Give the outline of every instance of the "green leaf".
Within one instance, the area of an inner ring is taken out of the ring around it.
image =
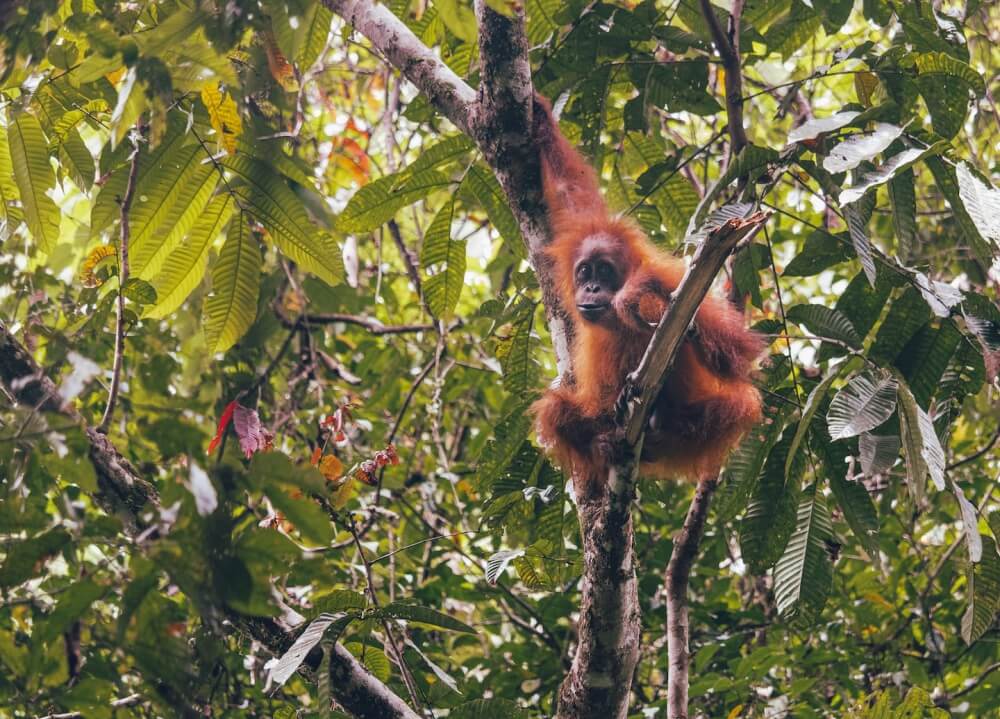
[[[706,192],[689,221],[686,236],[695,234],[704,221],[712,205],[720,194],[736,180],[741,177],[746,176],[751,182],[765,172],[768,165],[776,162],[779,158],[779,153],[773,149],[760,147],[750,143],[740,151],[734,162],[730,163],[725,172]]]
[[[832,385],[848,368],[851,362],[844,362],[830,369],[826,377],[818,384],[811,391],[804,406],[797,430],[788,449],[788,455],[785,466],[784,476],[786,483],[791,475],[800,446],[811,426],[813,418],[823,402]]]
[[[980,562],[970,563],[967,572],[967,608],[962,618],[961,627],[962,637],[968,645],[974,643],[992,628],[1000,610],[1000,560],[994,540],[989,537],[983,537],[982,558]]]
[[[25,220],[32,235],[41,250],[47,254],[53,251],[59,239],[60,212],[54,201],[46,192],[55,186],[55,177],[50,161],[47,143],[40,124],[34,116],[26,113],[11,113],[7,130],[9,150],[13,174],[23,206]]]
[[[400,209],[428,196],[431,192],[448,187],[452,183],[448,177],[434,170],[426,170],[404,178],[392,175],[375,180],[358,190],[338,217],[336,223],[337,229],[343,232],[360,233],[372,231],[389,221]]]
[[[948,366],[963,340],[962,334],[952,320],[944,320],[939,323],[928,323],[916,333],[899,354],[893,364],[906,376],[909,387],[920,406],[926,409],[930,407],[931,400],[939,390],[941,381]]]
[[[267,489],[267,496],[278,510],[294,525],[303,538],[318,546],[325,546],[332,542],[334,535],[334,529],[330,518],[321,506],[314,500],[294,498],[286,491],[279,487]]]
[[[979,176],[967,162],[960,162],[956,168],[959,196],[970,219],[980,234],[986,241],[1000,245],[1000,191]]]
[[[982,76],[969,65],[943,52],[917,53],[913,58],[919,78],[935,79],[934,86],[939,88],[957,79],[969,86],[978,98],[984,96],[986,91],[986,84]]]
[[[250,327],[255,319],[260,285],[261,259],[260,249],[242,213],[233,218],[227,231],[227,238],[213,269],[212,278],[212,294],[205,300],[205,332],[207,345],[210,352],[224,352],[237,342]]]
[[[137,187],[130,214],[132,238],[130,250],[130,263],[134,275],[148,280],[154,277],[204,211],[218,183],[218,174],[211,163],[205,163],[205,154],[200,146],[187,146],[162,161],[155,171],[147,173]]]
[[[476,630],[470,626],[444,613],[423,606],[394,602],[384,606],[381,610],[381,614],[385,616],[463,633],[476,634]]]
[[[893,465],[898,457],[901,445],[900,437],[896,435],[882,435],[866,432],[859,436],[859,451],[863,474],[868,477],[888,471]]]
[[[125,195],[130,167],[131,146],[123,146],[112,156],[120,163],[118,167],[111,166],[113,171],[101,188],[91,208],[90,227],[91,237],[95,237],[120,217],[120,201]],[[145,187],[148,182],[147,177],[157,175],[168,160],[182,152],[184,147],[193,138],[185,132],[185,123],[172,117],[164,137],[152,153],[146,144],[139,144],[139,165],[136,181],[136,188]]]
[[[847,222],[851,241],[869,283],[874,287],[877,279],[877,273],[872,246],[867,234],[867,227],[870,211],[864,213],[857,203],[842,207]]]
[[[764,395],[763,414],[764,419],[749,431],[727,461],[724,474],[724,481],[720,490],[717,508],[719,515],[727,521],[732,519],[743,510],[747,502],[757,486],[761,472],[768,457],[784,430],[786,420],[791,413],[794,402],[781,394],[771,395]]]
[[[970,215],[965,206],[958,181],[956,169],[945,163],[941,157],[932,156],[925,159],[927,167],[932,171],[936,188],[941,192],[951,209],[958,224],[970,247],[981,262],[988,266],[992,264],[994,249],[991,245],[980,233],[977,225]]]
[[[453,313],[465,282],[466,260],[466,241],[452,237],[452,225],[454,212],[454,199],[449,199],[436,215],[426,232],[421,253],[421,264],[425,274],[425,279],[423,287],[425,299],[431,312],[438,318],[446,319]]]
[[[847,248],[848,238],[843,236],[836,236],[823,230],[816,230],[807,237],[802,250],[784,269],[782,273],[782,277],[806,277],[813,276],[834,265],[850,259],[851,255]]]
[[[345,611],[363,611],[368,607],[369,603],[366,597],[358,592],[346,589],[336,589],[316,597],[313,601],[312,611],[319,613],[333,613]]]
[[[944,472],[945,468],[944,453],[929,415],[919,406],[905,381],[899,381],[897,393],[902,443],[907,466],[908,487],[914,501],[917,505],[923,497],[925,492],[927,475],[930,474],[939,491],[945,488]]]
[[[449,719],[528,719],[530,715],[527,710],[521,708],[512,700],[497,698],[479,699],[461,704],[450,710]]]
[[[916,215],[915,178],[913,169],[907,169],[896,174],[889,183],[888,192],[893,214],[893,222],[897,243],[897,253],[904,262],[908,260],[916,244],[917,234]]]
[[[482,206],[494,227],[503,239],[506,246],[516,258],[523,259],[527,254],[520,228],[509,207],[498,182],[490,171],[474,164],[469,170],[461,186]]]
[[[126,282],[122,289],[122,294],[131,301],[141,305],[147,305],[154,304],[157,299],[157,294],[155,289],[150,283],[138,278],[130,277]]]
[[[827,414],[827,423],[830,436],[833,441],[855,436],[873,429],[887,420],[895,410],[898,383],[889,372],[868,370],[857,375],[834,397]]]
[[[535,386],[537,375],[537,366],[533,354],[538,341],[532,337],[535,304],[525,297],[514,310],[515,319],[511,322],[511,333],[508,339],[501,342],[496,349],[496,355],[501,364],[504,380],[504,386],[513,396],[523,396]]]
[[[862,482],[846,478],[843,467],[838,471],[831,471],[829,475],[831,490],[844,515],[845,520],[869,556],[877,558],[879,550],[878,543],[879,524],[877,512],[868,491]]]
[[[59,153],[60,159],[77,185],[87,193],[94,183],[95,168],[94,159],[89,150],[77,131],[71,128],[59,139]]]
[[[787,311],[786,317],[789,321],[803,326],[810,332],[820,338],[834,340],[845,344],[853,348],[860,348],[862,340],[846,317],[837,310],[814,304],[795,305]]]
[[[877,363],[883,364],[894,362],[914,336],[931,318],[931,311],[920,292],[909,286],[889,307],[889,311],[879,327],[868,356]]]
[[[823,168],[828,172],[835,174],[855,168],[863,161],[873,161],[876,155],[886,150],[902,133],[903,129],[897,125],[886,123],[877,123],[874,130],[867,132],[853,134],[830,150],[829,154],[823,160]]]
[[[519,403],[511,409],[508,413],[497,425],[493,434],[480,455],[477,469],[479,489],[485,491],[491,488],[494,482],[507,467],[531,431],[531,419],[527,412],[527,405]]]
[[[269,235],[284,255],[295,262],[303,269],[314,274],[328,284],[333,285],[340,283],[344,277],[342,253],[331,237],[312,224],[301,202],[281,177],[263,162],[238,155],[225,158],[222,164],[248,184],[236,188],[235,192],[248,212],[265,227]]]
[[[32,638],[38,642],[47,643],[57,638],[89,608],[91,604],[105,594],[108,588],[97,584],[92,578],[86,578],[70,586],[60,599],[54,610],[37,626]]]
[[[72,539],[66,530],[59,527],[32,538],[9,545],[6,549],[6,556],[0,570],[0,588],[6,588],[18,585],[34,576],[36,565],[57,553]]]
[[[227,193],[213,198],[185,239],[167,258],[160,271],[152,281],[158,296],[157,303],[146,311],[144,317],[162,318],[172,314],[201,282],[206,270],[208,254],[214,242],[230,219],[234,205],[231,196]]]
[[[741,554],[751,572],[758,574],[763,573],[780,559],[795,528],[800,482],[805,464],[805,454],[790,455],[789,450],[794,437],[787,433],[773,449],[768,457],[758,482],[750,498],[746,512],[740,524],[740,538]]]
[[[780,616],[786,619],[794,619],[799,623],[813,623],[818,619],[831,588],[832,582],[832,564],[825,544],[832,539],[832,528],[828,509],[824,500],[814,486],[803,493],[798,506],[795,530],[774,570],[774,588],[776,605]]]
[[[932,149],[909,148],[891,157],[885,162],[874,170],[863,174],[851,187],[842,191],[838,200],[842,206],[857,201],[868,191],[893,179],[898,173],[907,168],[920,159]]]

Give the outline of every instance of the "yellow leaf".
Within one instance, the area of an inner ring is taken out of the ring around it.
[[[202,89],[201,96],[202,100],[209,114],[211,124],[219,138],[219,144],[231,155],[235,154],[236,150],[237,139],[242,132],[242,125],[237,106],[232,97],[219,91],[218,87],[214,85],[207,85]]]
[[[872,96],[879,85],[879,80],[875,74],[867,71],[856,72],[854,78],[855,90],[860,103],[867,107],[871,107],[871,102]]]
[[[719,93],[723,96],[725,96],[725,69],[721,66],[716,69],[716,86]]]
[[[744,707],[744,704],[739,704],[732,709],[727,716],[727,719],[735,719],[741,714]]]
[[[106,74],[105,77],[112,86],[116,86],[121,78],[125,75],[126,69],[124,65],[112,72]]]
[[[354,494],[357,483],[351,480],[351,478],[346,478],[340,486],[335,491],[331,499],[332,503],[336,509],[342,509]]]
[[[81,267],[80,275],[82,283],[85,287],[99,287],[103,282],[100,278],[96,276],[96,269],[103,261],[110,257],[115,257],[116,253],[116,248],[112,245],[106,244],[97,246],[89,252]]]
[[[343,473],[343,466],[339,458],[333,455],[326,455],[321,458],[319,465],[319,470],[328,481],[334,481],[340,478]]]

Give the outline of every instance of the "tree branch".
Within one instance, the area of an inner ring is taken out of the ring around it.
[[[675,539],[666,574],[668,665],[668,719],[688,719],[689,624],[687,606],[687,594],[690,572],[702,538],[711,498],[718,485],[718,477],[705,478],[698,484],[683,527]]]
[[[414,35],[412,31],[384,5],[376,4],[370,0],[323,0],[324,5],[363,35],[429,99],[431,103],[455,125],[471,135],[471,120],[476,99],[474,90],[460,78]]]
[[[729,18],[728,37],[721,27],[710,0],[700,0],[700,6],[720,56],[725,72],[725,88],[728,126],[731,139],[730,155],[734,157],[746,146],[748,141],[743,124],[743,106],[742,75],[740,57],[740,34],[739,29],[744,0],[733,0],[731,12]]]
[[[117,294],[114,356],[111,383],[105,410],[97,431],[102,434],[107,434],[113,417],[119,392],[124,358],[125,321],[124,310],[124,289],[130,275],[129,256],[130,224],[129,213],[136,188],[139,163],[139,146],[142,130],[141,121],[131,133],[134,147],[130,160],[130,167],[125,190],[120,207],[120,241],[118,251],[118,274],[119,284]]]
[[[159,498],[156,490],[118,451],[107,436],[92,428],[84,427],[89,444],[89,456],[97,474],[99,490],[94,499],[101,508],[123,520],[125,534],[134,539],[155,532],[155,527],[146,520],[145,515],[158,516]],[[361,719],[419,719],[418,715],[400,698],[370,673],[346,650],[338,644],[330,659],[331,693],[340,705]],[[42,371],[21,343],[0,323],[0,384],[17,403],[49,412],[58,412],[82,424],[81,416],[68,406],[64,408],[54,384]],[[215,608],[229,622],[280,656],[291,646],[294,638],[286,629],[270,619],[249,617],[221,608]],[[321,652],[317,647],[306,659],[305,665],[315,671],[320,664]]]

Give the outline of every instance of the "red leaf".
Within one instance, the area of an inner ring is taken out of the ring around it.
[[[256,452],[267,449],[271,441],[271,435],[262,427],[257,411],[237,404],[233,416],[233,425],[240,442],[241,448],[248,459]]]
[[[225,432],[233,416],[234,410],[238,403],[234,400],[227,404],[220,418],[217,428],[216,434],[211,441],[207,450],[207,454],[212,454],[221,442]]]

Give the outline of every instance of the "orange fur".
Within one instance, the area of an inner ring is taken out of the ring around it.
[[[533,405],[539,439],[562,466],[584,482],[604,476],[613,451],[614,407],[628,374],[637,366],[653,332],[649,325],[659,321],[685,270],[684,262],[657,249],[631,220],[610,215],[601,195],[595,172],[560,132],[546,101],[538,96],[535,105],[535,138],[541,154],[544,191],[553,238],[546,251],[563,305],[574,321],[576,332],[572,350],[574,386],[551,389]],[[710,294],[696,313],[694,338],[684,341],[656,404],[644,439],[640,470],[650,476],[698,479],[718,472],[729,450],[761,416],[759,393],[748,379],[753,363],[764,347],[760,338],[746,328],[742,315],[728,302]],[[589,322],[577,311],[575,270],[584,241],[593,238],[624,270],[624,281],[612,299],[613,316],[610,322]]]

